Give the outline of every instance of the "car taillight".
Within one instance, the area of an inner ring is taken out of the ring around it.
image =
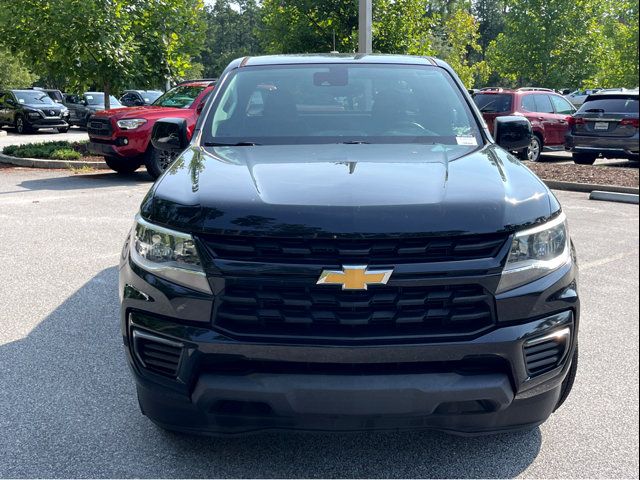
[[[586,123],[584,118],[569,117],[568,120],[568,124],[571,126],[579,125],[583,125]]]
[[[628,118],[620,121],[619,125],[622,126],[631,126],[634,128],[640,128],[640,120],[636,118]]]

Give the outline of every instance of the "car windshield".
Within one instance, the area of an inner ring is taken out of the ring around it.
[[[510,112],[512,109],[512,95],[508,94],[497,94],[479,93],[474,96],[474,101],[480,110],[485,113],[500,112]]]
[[[156,106],[176,108],[189,108],[205,87],[203,86],[178,86],[162,95],[152,104]]]
[[[162,95],[162,92],[158,91],[145,91],[140,93],[146,103],[148,104],[152,103]]]
[[[477,123],[460,91],[444,69],[428,66],[359,64],[289,65],[244,67],[232,73],[212,107],[213,115],[208,115],[204,127],[206,145],[271,145],[337,143],[420,143],[476,146],[482,142]]]
[[[638,115],[639,109],[639,102],[638,97],[615,97],[613,98],[592,98],[587,100],[580,109],[578,113],[600,112],[607,113],[621,113],[634,114]]]
[[[36,90],[32,91],[20,91],[14,92],[14,93],[19,104],[35,104],[54,105],[55,103],[46,93],[46,92]]]
[[[104,93],[93,92],[91,93],[84,94],[84,98],[87,102],[88,105],[104,105]],[[109,97],[110,101],[110,105],[112,108],[115,107],[122,106],[120,102],[114,96],[110,95]]]

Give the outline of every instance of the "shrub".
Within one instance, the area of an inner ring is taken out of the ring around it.
[[[85,142],[52,141],[54,142],[47,142],[34,144],[20,145],[15,145],[4,147],[3,152],[7,155],[23,158],[54,159],[69,160],[75,160],[80,159],[83,155],[87,155]]]
[[[77,160],[81,158],[81,154],[74,150],[67,148],[61,148],[63,149],[58,149],[52,152],[50,158],[54,159],[67,160]]]

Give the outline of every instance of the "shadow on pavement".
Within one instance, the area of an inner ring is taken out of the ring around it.
[[[145,170],[141,169],[131,174],[121,174],[110,171],[102,173],[83,174],[75,175],[71,173],[67,176],[43,178],[23,181],[18,184],[18,186],[28,190],[45,190],[58,191],[100,188],[118,186],[151,185],[153,181],[151,177]]]
[[[519,475],[538,455],[542,439],[540,430],[491,437],[461,438],[430,432],[329,434],[269,433],[240,437],[214,438],[181,436],[160,431],[139,412],[132,380],[125,362],[119,329],[116,266],[99,273],[52,312],[24,339],[0,346],[0,477],[95,477],[236,477],[484,477],[511,477]]]

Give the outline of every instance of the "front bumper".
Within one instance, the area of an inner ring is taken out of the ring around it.
[[[506,321],[474,338],[454,341],[333,345],[322,343],[238,340],[212,328],[210,320],[215,300],[207,295],[186,289],[144,272],[130,262],[125,248],[120,273],[122,308],[122,332],[130,366],[136,380],[140,405],[144,414],[165,428],[194,433],[239,433],[268,429],[341,430],[429,428],[464,434],[492,433],[535,426],[545,421],[554,410],[575,349],[579,319],[579,304],[576,287],[577,270],[573,262],[542,279],[496,297],[496,309]],[[570,328],[567,346],[556,368],[535,376],[530,374],[523,348],[530,340],[564,328]],[[169,350],[155,354],[173,356],[175,371],[159,370],[145,363],[143,350],[145,341],[163,341]]]
[[[57,118],[54,117],[50,118],[39,118],[37,119],[27,118],[27,123],[30,127],[34,129],[47,128],[69,128],[69,123],[63,118]]]

